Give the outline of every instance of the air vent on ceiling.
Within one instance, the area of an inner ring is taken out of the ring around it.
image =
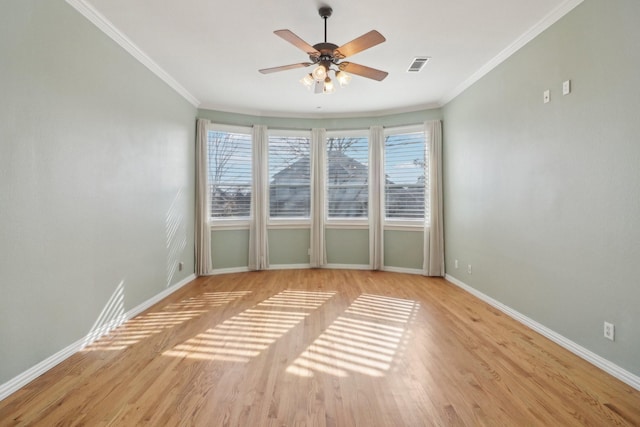
[[[415,57],[412,62],[407,71],[410,72],[419,72],[430,59],[430,57]]]

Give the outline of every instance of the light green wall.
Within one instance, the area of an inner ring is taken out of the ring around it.
[[[269,260],[271,266],[284,265],[308,265],[310,261],[308,253],[310,246],[310,229],[274,229],[268,231]]]
[[[211,232],[211,251],[213,269],[244,268],[248,266],[249,240],[249,229],[243,230],[217,230]]]
[[[357,266],[369,265],[369,253],[368,230],[362,230],[326,229],[325,236],[328,263],[333,264],[351,264]],[[309,264],[308,250],[310,246],[310,230],[291,230],[275,229],[269,231],[268,237],[269,245],[269,260],[271,266],[300,264],[305,265]],[[218,230],[212,232],[212,261],[214,269],[243,268],[248,267],[248,252],[249,230]]]
[[[387,267],[393,267],[418,270],[423,269],[423,262],[424,244],[423,240],[424,236],[424,232],[392,230],[386,230],[384,233],[384,265]]]
[[[124,311],[129,310],[193,273],[194,131],[197,110],[63,1],[11,0],[2,2],[0,28],[0,294],[0,385],[85,336],[121,282],[124,289]],[[176,271],[178,261],[185,262],[184,271]]]
[[[325,242],[328,264],[339,264],[344,265],[349,264],[358,266],[369,265],[369,234],[368,230],[354,229],[325,229]]]
[[[325,233],[328,263],[333,264],[361,266],[369,264],[369,253],[368,230],[327,229]],[[310,246],[310,231],[306,229],[273,229],[268,231],[269,259],[271,267],[276,267],[280,265],[309,265],[308,250]],[[422,269],[423,239],[423,232],[387,230],[385,234],[385,266],[410,269]],[[248,266],[248,248],[249,234],[248,230],[217,230],[212,232],[212,260],[214,269],[243,268]]]
[[[640,25],[640,2],[633,0],[587,0],[444,108],[444,171],[446,272],[633,373],[640,376],[640,291],[637,262],[640,257],[640,64]],[[616,324],[616,342],[603,339],[604,320]],[[572,94],[561,96],[562,81],[572,80]],[[543,90],[551,89],[551,103],[543,104]],[[473,264],[473,275],[466,273],[466,264]],[[454,270],[454,259],[459,259],[462,268]]]

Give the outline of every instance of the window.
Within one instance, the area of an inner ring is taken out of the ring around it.
[[[385,139],[385,220],[419,220],[428,219],[428,212],[425,214],[425,189],[427,185],[428,176],[427,172],[428,160],[425,150],[425,141],[424,132],[397,133],[387,135]]]
[[[269,136],[269,192],[270,218],[310,218],[310,138],[297,136]]]
[[[351,137],[347,136],[327,137],[327,202],[328,210],[327,214],[329,219],[366,219],[368,215],[368,138],[360,136]]]
[[[218,131],[208,131],[208,173],[211,203],[210,215],[212,219],[248,219],[250,215],[252,169],[252,138],[250,134]]]

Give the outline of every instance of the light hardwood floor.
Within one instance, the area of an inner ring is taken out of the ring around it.
[[[640,425],[640,393],[596,368],[444,280],[395,273],[337,270],[291,270],[233,274],[200,278],[70,358],[0,403],[0,425],[171,426],[369,426],[477,425],[500,426]]]

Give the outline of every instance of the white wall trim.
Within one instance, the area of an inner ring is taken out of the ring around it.
[[[351,220],[351,223],[347,220],[327,219],[325,222],[325,229],[343,230],[369,230],[369,225],[368,220],[359,221],[357,220]]]
[[[439,106],[442,107],[455,98],[472,85],[528,43],[580,4],[584,0],[566,0],[548,14],[539,22],[523,34],[493,58],[440,100]]]
[[[68,4],[80,13],[141,63],[184,98],[196,108],[200,106],[200,101],[190,93],[170,75],[149,57],[105,17],[84,0],[66,0]]]
[[[343,269],[362,270],[371,270],[371,266],[368,264],[364,265],[352,264],[328,264],[322,268],[329,269]]]
[[[244,267],[238,267],[228,268],[214,269],[211,275],[219,275],[224,274],[239,273],[252,271],[246,266]]]
[[[0,385],[0,401],[4,399],[68,358],[126,321],[134,317],[172,293],[194,280],[197,277],[193,274],[174,285],[168,288],[125,313],[123,317],[119,318],[121,321],[109,323],[108,327],[101,328],[98,333],[95,331],[91,331],[85,336],[20,374],[5,383]]]
[[[136,316],[160,301],[184,286],[197,278],[195,274],[191,274],[184,279],[177,283],[167,288],[163,291],[128,311],[125,315],[126,321]]]
[[[0,386],[0,401],[17,391],[21,388],[47,371],[51,369],[77,352],[81,350],[85,344],[86,336],[77,341],[20,374]]]
[[[384,223],[384,231],[403,231],[420,232],[424,232],[424,223],[416,224]]]
[[[239,223],[232,223],[234,222],[226,223],[222,223],[217,221],[215,222],[210,222],[209,224],[210,232],[225,231],[249,230],[249,222]]]
[[[289,230],[304,229],[309,230],[311,227],[311,223],[309,219],[293,219],[289,220],[275,219],[269,219],[267,223],[267,230]]]
[[[350,264],[328,264],[322,268],[329,269],[339,269],[343,270],[347,269],[356,270],[372,270],[370,265]],[[273,264],[269,266],[268,270],[280,270],[303,269],[310,269],[312,268],[310,264]],[[384,266],[383,271],[418,275],[422,275],[423,271],[420,269],[416,269],[388,266]],[[235,268],[218,269],[214,269],[213,275],[239,273],[251,271],[246,267],[233,267]]]
[[[271,270],[281,270],[302,269],[310,269],[311,265],[307,263],[308,264],[276,264],[270,265],[268,269]]]
[[[399,267],[389,266],[383,266],[383,271],[389,272],[400,273],[419,275],[423,275],[423,270],[421,269],[416,269]]]
[[[640,377],[635,375],[610,361],[594,353],[530,318],[507,306],[450,275],[446,274],[445,279],[464,290],[480,299],[511,317],[519,322],[544,336],[564,348],[634,388],[640,391]]]

